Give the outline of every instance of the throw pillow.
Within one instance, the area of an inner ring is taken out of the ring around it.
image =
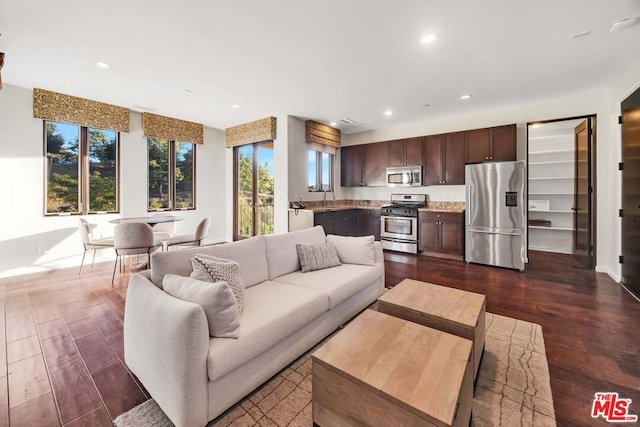
[[[245,286],[242,278],[240,275],[240,268],[238,263],[232,260],[224,259],[209,255],[198,253],[191,257],[193,271],[190,275],[190,277],[205,281],[214,282],[223,281],[227,283],[234,294],[236,298],[239,312],[242,313]]]
[[[374,244],[375,240],[374,236],[352,237],[332,235],[327,235],[327,241],[335,245],[339,259],[343,263],[350,264],[375,265],[375,253]]]
[[[163,288],[165,292],[179,299],[199,304],[203,309],[206,315],[209,328],[209,335],[213,337],[239,338],[240,326],[240,316],[238,311],[236,298],[226,282],[205,282],[193,278],[170,274],[166,274],[163,279]]]
[[[303,273],[341,265],[335,246],[329,242],[325,244],[315,245],[306,245],[296,244],[296,248]]]

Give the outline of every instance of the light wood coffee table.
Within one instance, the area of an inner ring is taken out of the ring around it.
[[[462,337],[473,341],[473,354],[474,378],[476,378],[485,342],[485,321],[486,299],[484,295],[410,279],[405,279],[380,297],[378,301],[378,310],[382,312]]]
[[[313,421],[322,427],[366,425],[373,426],[469,426],[473,401],[473,368],[471,358],[471,341],[373,310],[367,310],[312,354],[313,382],[312,387]]]

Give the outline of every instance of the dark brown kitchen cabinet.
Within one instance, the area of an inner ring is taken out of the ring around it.
[[[347,187],[370,186],[386,186],[386,169],[388,161],[388,142],[368,144],[341,147],[341,186]]]
[[[458,132],[441,135],[430,136],[424,137],[423,151],[424,155],[423,180],[423,185],[464,185],[465,142],[466,138],[465,132]]]
[[[334,234],[334,211],[328,212],[314,212],[314,226],[320,225],[324,227],[325,234]]]
[[[334,211],[333,224],[333,234],[344,236],[356,236],[357,230],[357,209],[350,209],[344,210]]]
[[[466,163],[478,163],[496,161],[515,161],[517,157],[516,150],[516,124],[508,125],[490,128],[473,130],[467,132],[467,146]]]
[[[423,254],[461,260],[463,259],[463,224],[462,220],[463,216],[461,213],[443,212],[425,212],[421,211],[419,214],[419,246],[420,250]]]
[[[381,143],[368,144],[364,144],[363,180],[363,186],[386,186],[386,170],[388,163],[388,142],[379,142]]]
[[[357,187],[363,185],[363,170],[364,152],[363,145],[356,145],[352,146],[340,147],[341,161],[341,186],[346,187]]]
[[[412,166],[419,166],[423,164],[423,137],[416,137],[402,140],[390,141],[388,142],[389,156],[389,166],[403,166],[407,165]]]
[[[380,241],[381,218],[379,209],[358,209],[357,216],[357,236],[363,236],[374,235],[376,240]]]

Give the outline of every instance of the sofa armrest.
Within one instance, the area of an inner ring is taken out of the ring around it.
[[[375,262],[384,264],[384,256],[381,242],[379,241],[375,241],[374,244],[375,258]]]
[[[207,358],[209,343],[209,331],[206,316],[201,306],[175,298],[164,292],[141,274],[133,274],[130,279],[125,305],[124,338],[125,362],[176,426],[204,426],[208,420]]]

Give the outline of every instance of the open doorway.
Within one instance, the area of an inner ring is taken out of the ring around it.
[[[529,250],[559,253],[572,255],[580,266],[591,269],[595,266],[595,115],[543,122],[529,123],[527,136],[528,184],[528,234]]]

